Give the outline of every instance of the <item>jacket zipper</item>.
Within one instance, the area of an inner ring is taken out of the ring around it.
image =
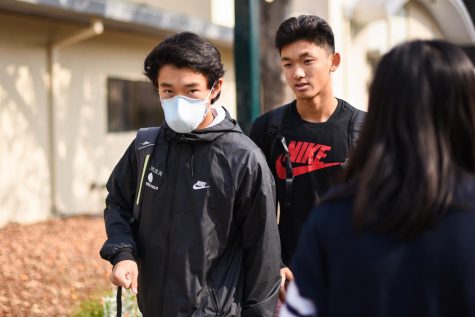
[[[175,160],[173,174],[174,175],[173,182],[174,182],[173,186],[174,190],[173,195],[171,195],[171,201],[169,215],[168,220],[169,218],[169,224],[166,243],[166,247],[164,260],[163,273],[162,287],[160,289],[160,311],[161,312],[159,316],[163,316],[164,292],[167,280],[168,268],[168,263],[170,250],[171,230],[172,232],[174,213],[174,206],[175,198],[177,183],[178,165],[179,161],[181,147],[181,143],[178,143],[177,155]]]

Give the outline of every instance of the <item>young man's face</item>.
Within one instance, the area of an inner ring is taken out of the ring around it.
[[[221,78],[216,81],[212,90],[207,86],[207,77],[201,73],[189,68],[178,68],[173,65],[168,64],[163,66],[160,70],[157,77],[157,89],[161,99],[169,99],[179,95],[202,100],[207,98],[208,102],[208,108],[212,99],[216,98],[220,91],[223,80]],[[207,111],[196,129],[204,129],[211,123],[214,117],[212,111]],[[165,112],[165,117],[167,116]]]
[[[216,85],[210,95],[210,88],[208,88],[206,76],[189,68],[178,68],[172,65],[165,65],[160,70],[158,74],[157,81],[158,85],[157,89],[161,99],[168,99],[178,95],[180,95],[196,99],[204,99],[209,96],[209,100],[213,99],[219,92],[220,85]]]
[[[311,99],[327,91],[331,91],[331,86],[330,73],[337,68],[339,61],[339,56],[337,53],[333,54],[327,49],[319,46],[306,40],[299,40],[283,47],[280,54],[281,58],[281,64],[288,84],[295,94],[297,99]]]

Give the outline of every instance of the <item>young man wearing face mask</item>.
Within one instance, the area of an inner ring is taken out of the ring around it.
[[[115,285],[131,288],[138,296],[139,308],[145,316],[272,316],[275,310],[279,286],[280,245],[275,215],[275,191],[273,177],[259,148],[246,136],[224,108],[215,104],[221,92],[224,72],[219,51],[208,41],[192,33],[179,33],[164,40],[149,53],[144,62],[145,73],[158,91],[165,116],[165,122],[158,134],[152,155],[142,171],[138,171],[134,140],[116,166],[107,184],[108,194],[104,216],[108,238],[101,250],[101,256],[113,265],[111,280]],[[143,176],[140,217],[137,227],[130,224],[136,197],[138,172]]]

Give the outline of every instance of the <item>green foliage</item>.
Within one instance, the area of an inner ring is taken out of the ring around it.
[[[113,290],[106,293],[106,295],[100,294],[94,298],[81,302],[79,309],[71,316],[76,317],[116,317],[116,287]],[[122,317],[142,317],[137,305],[136,296],[129,290],[124,289],[122,293]]]
[[[136,299],[136,295],[129,290],[123,288],[122,295],[122,317],[143,317],[138,308]],[[114,289],[110,295],[102,297],[103,309],[103,317],[116,317],[116,289]]]
[[[81,302],[79,309],[73,314],[73,317],[102,317],[104,316],[103,311],[103,305],[101,299],[92,299]]]

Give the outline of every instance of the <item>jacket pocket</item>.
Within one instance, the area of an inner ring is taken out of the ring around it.
[[[212,268],[208,273],[208,281],[209,291],[211,299],[211,303],[216,312],[216,316],[230,317],[233,316],[240,316],[240,312],[242,305],[242,300],[244,275],[242,261],[243,258],[242,253],[243,251],[239,245],[235,245],[235,247],[228,248],[220,258],[220,259],[213,264]]]

